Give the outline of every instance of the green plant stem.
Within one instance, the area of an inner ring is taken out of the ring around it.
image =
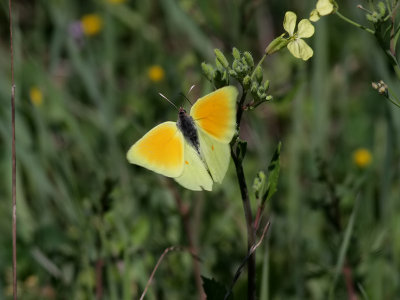
[[[237,112],[236,117],[236,128],[239,133],[240,125],[240,124],[242,116],[244,109],[243,105],[247,95],[247,92],[245,91],[243,91],[243,94],[238,104]]]
[[[17,298],[17,256],[16,233],[16,174],[16,155],[15,132],[15,93],[14,70],[13,41],[12,36],[12,0],[9,0],[9,21],[10,43],[10,50],[11,72],[11,116],[12,138],[12,251],[13,259],[12,257],[13,273],[13,299],[16,300]]]
[[[393,104],[399,108],[400,108],[400,103],[396,102],[393,98],[392,100],[392,96],[391,98],[390,96],[386,98]]]
[[[369,33],[374,34],[375,34],[375,31],[362,25],[357,23],[350,19],[344,16],[338,11],[336,11],[335,14],[342,19],[347,22],[354,26],[355,26],[364,30]]]
[[[395,64],[396,65],[393,65],[394,70],[399,80],[400,80],[400,69],[399,65]]]
[[[244,212],[246,221],[247,232],[248,252],[250,252],[251,248],[254,244],[255,240],[255,233],[253,225],[253,220],[250,202],[247,185],[245,178],[241,159],[237,157],[233,149],[234,145],[231,145],[231,155],[235,165],[237,177],[242,199]],[[254,300],[255,298],[256,285],[255,282],[256,278],[256,274],[255,251],[249,256],[248,263],[248,300]],[[240,124],[243,112],[243,105],[246,98],[246,93],[244,90],[238,105],[237,112],[237,117],[236,121],[237,125],[238,132],[240,128]]]
[[[395,95],[393,91],[388,87],[388,95],[387,93],[386,97],[391,103],[400,108],[400,101]]]
[[[257,65],[254,69],[251,75],[252,78],[254,74],[256,69],[260,66],[261,66],[263,62],[267,56],[267,53],[264,53],[263,57],[262,57]]]

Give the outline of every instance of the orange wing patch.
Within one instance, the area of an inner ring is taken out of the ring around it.
[[[237,89],[231,85],[217,90],[199,99],[193,106],[190,113],[198,126],[217,140],[225,143],[229,143],[234,135],[236,118],[236,100],[238,93]]]
[[[174,122],[165,122],[155,127],[132,146],[128,152],[127,157],[130,162],[144,167],[168,177],[179,177],[183,171],[183,166],[184,160],[183,153],[184,147],[182,134],[178,129]]]

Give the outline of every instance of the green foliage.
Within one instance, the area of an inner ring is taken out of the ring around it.
[[[276,149],[268,167],[268,178],[263,171],[259,171],[256,176],[253,183],[253,188],[255,195],[256,199],[262,199],[262,203],[269,201],[272,196],[276,193],[278,186],[278,182],[280,170],[280,159],[281,143],[280,141]]]
[[[274,153],[270,163],[268,167],[268,181],[266,185],[266,191],[264,196],[263,197],[263,201],[267,203],[270,199],[276,192],[278,188],[278,182],[280,171],[280,159],[281,143],[280,141]]]
[[[315,53],[307,63],[293,58],[280,43],[271,48],[266,59],[257,67],[271,41],[282,32],[283,13],[289,9],[301,16],[307,16],[312,6],[300,1],[231,1],[228,6],[224,1],[127,1],[118,5],[103,1],[14,1],[14,38],[16,90],[17,148],[18,283],[21,299],[95,299],[97,285],[101,283],[102,299],[138,299],[161,253],[168,247],[176,245],[189,246],[181,211],[185,213],[193,232],[201,273],[225,286],[231,283],[238,266],[247,255],[246,230],[240,193],[232,163],[223,182],[210,193],[192,193],[151,172],[128,164],[125,155],[130,145],[158,123],[177,118],[175,110],[159,97],[159,91],[179,105],[184,101],[178,94],[196,85],[188,97],[191,101],[219,86],[230,84],[241,86],[248,91],[241,123],[240,141],[235,150],[243,160],[243,170],[248,182],[258,173],[257,198],[267,197],[263,222],[273,215],[268,235],[257,251],[257,279],[265,277],[269,285],[263,299],[325,299],[331,290],[333,299],[349,298],[342,266],[349,267],[355,293],[361,299],[396,299],[400,293],[400,185],[400,116],[398,108],[382,100],[383,95],[399,100],[400,87],[396,66],[399,60],[399,38],[398,13],[391,33],[391,0],[383,12],[376,1],[366,14],[377,12],[377,19],[370,21],[354,11],[354,1],[342,1],[337,11],[362,24],[375,34],[366,34],[344,22],[334,13],[315,22],[315,35],[307,41]],[[0,11],[0,175],[0,299],[10,299],[11,275],[10,81],[7,16],[8,11],[4,1]],[[197,295],[191,254],[178,252],[165,258],[156,273],[145,299],[192,299]],[[97,13],[103,20],[102,28],[96,36],[79,35],[79,20],[86,13]],[[353,160],[353,152],[359,148],[367,148],[373,160],[361,169]],[[247,280],[242,274],[233,290],[236,299],[245,299]],[[35,86],[42,92],[42,100],[34,103],[31,91]],[[158,79],[148,72],[154,65],[161,68]],[[177,208],[176,193],[180,196],[183,210]],[[257,173],[268,165],[272,156],[269,172]],[[369,83],[384,83],[374,91]],[[284,144],[280,152],[275,149],[279,140]],[[220,47],[214,63],[212,50]],[[221,294],[225,287],[217,284]]]

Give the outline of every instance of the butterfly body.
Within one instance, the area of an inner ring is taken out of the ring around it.
[[[146,168],[165,176],[173,178],[184,187],[191,190],[212,190],[213,182],[221,183],[229,166],[230,156],[229,144],[235,132],[236,120],[236,107],[237,89],[231,85],[217,90],[199,99],[192,107],[188,115],[183,108],[179,109],[177,122],[164,122],[155,127],[129,148],[127,155],[128,160],[132,163]]]
[[[181,107],[179,110],[178,117],[177,126],[178,128],[182,133],[187,142],[196,149],[196,150],[200,155],[200,150],[199,139],[197,129],[194,121],[192,117],[186,113],[186,110]]]

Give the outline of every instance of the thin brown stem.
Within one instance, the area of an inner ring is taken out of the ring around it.
[[[343,267],[343,273],[345,280],[348,298],[348,300],[358,300],[358,298],[354,288],[354,285],[352,277],[352,270],[351,268],[346,261]]]
[[[189,248],[192,253],[197,253],[197,250],[194,244],[193,237],[192,229],[191,229],[189,216],[187,207],[185,207],[182,201],[181,197],[176,188],[171,182],[170,180],[167,180],[167,187],[171,192],[175,200],[180,216],[181,216],[185,232],[188,240]],[[195,280],[197,291],[198,289],[199,299],[203,300],[207,299],[203,289],[199,261],[193,257],[192,261],[193,265],[193,269]]]
[[[101,300],[103,297],[103,269],[104,263],[103,259],[98,259],[96,263],[96,298],[97,300]]]
[[[258,242],[250,247],[250,248],[247,255],[240,265],[238,269],[235,274],[234,278],[230,287],[223,300],[228,299],[232,291],[235,284],[239,278],[245,264],[250,257],[254,254],[256,250],[261,244],[264,239],[264,238],[268,231],[270,226],[270,221],[268,221],[263,230],[263,232]]]
[[[257,231],[258,230],[261,218],[264,208],[264,202],[262,202],[259,206],[257,210],[255,219],[254,224],[254,229],[256,233]]]
[[[143,300],[152,281],[159,266],[163,259],[166,255],[167,254],[172,251],[183,251],[188,250],[194,259],[198,259],[198,258],[195,253],[191,252],[191,250],[183,247],[177,246],[172,246],[167,248],[166,248],[162,254],[159,258],[151,274],[143,292],[140,298],[140,300]]]
[[[17,298],[17,267],[16,226],[16,156],[15,133],[15,93],[14,70],[13,42],[12,37],[12,0],[9,0],[9,19],[10,41],[11,72],[11,116],[12,138],[12,225],[13,263],[13,296],[14,300],[18,299]]]

